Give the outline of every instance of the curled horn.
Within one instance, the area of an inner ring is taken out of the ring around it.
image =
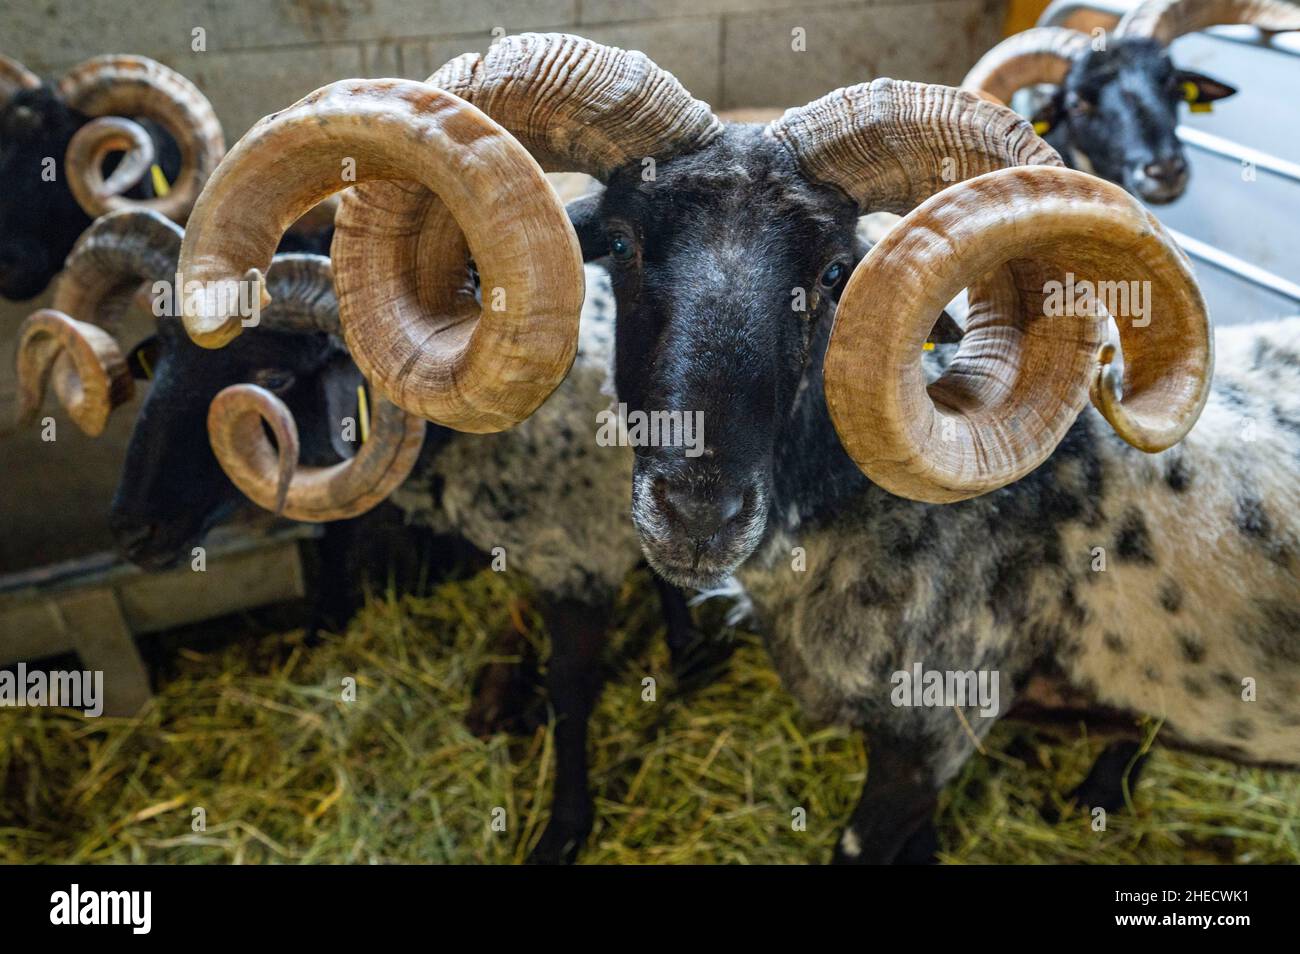
[[[561,35],[524,35],[502,39],[485,54],[460,56],[425,84],[389,80],[337,82],[257,125],[231,152],[200,199],[183,249],[182,270],[188,282],[258,281],[285,226],[318,200],[341,189],[340,164],[351,157],[359,184],[341,202],[333,248],[344,336],[361,372],[403,409],[454,428],[481,433],[506,429],[531,414],[565,377],[575,356],[583,283],[579,246],[564,209],[542,171],[576,170],[606,179],[615,169],[702,145],[722,130],[711,112],[644,56]],[[240,321],[213,296],[187,301],[186,328],[198,343],[217,348],[239,333]],[[466,263],[471,255],[481,276],[482,304],[477,301]]]
[[[4,55],[0,55],[0,108],[1,110],[18,91],[38,88],[41,84],[39,77],[17,61]]]
[[[183,222],[225,150],[221,126],[208,100],[189,80],[158,62],[140,56],[112,55],[93,58],[71,69],[58,83],[58,93],[70,107],[92,117],[146,117],[159,123],[175,138],[181,153],[181,169],[167,195],[140,201],[123,198],[118,191],[136,184],[128,179],[131,173],[147,171],[150,163],[138,152],[143,131],[117,122],[91,121],[70,142],[66,158],[70,188],[86,213],[93,217],[118,209],[143,207],[157,211],[178,222]],[[127,148],[126,171],[104,180],[100,162],[108,152]]]
[[[112,409],[131,399],[133,383],[120,350],[111,334],[92,324],[79,321],[54,309],[41,309],[28,317],[19,328],[17,355],[18,399],[18,423],[21,427],[34,421],[39,410],[48,384],[52,383],[60,402],[80,429],[89,436],[97,436],[103,431]]]
[[[52,307],[116,334],[121,317],[132,296],[141,285],[174,278],[183,232],[180,227],[156,211],[144,209],[115,211],[98,219],[81,235],[69,256],[55,286]]]
[[[82,431],[92,437],[102,433],[111,410],[133,397],[134,385],[115,339],[123,313],[142,284],[173,275],[181,238],[180,228],[154,211],[120,211],[101,218],[82,234],[70,255],[56,285],[51,308],[32,314],[20,329],[17,363],[20,425],[33,420],[51,383],[62,406]]]
[[[970,70],[961,84],[963,89],[992,97],[1006,105],[1018,90],[1039,83],[1061,84],[1076,59],[1089,50],[1091,41],[1087,35],[1076,30],[1059,27],[1037,27],[1016,34],[1002,41],[986,53]]]
[[[1123,17],[1116,29],[1118,35],[1147,36],[1167,45],[1180,36],[1216,25],[1249,24],[1269,32],[1300,30],[1300,5],[1286,0],[1146,0]]]
[[[1087,401],[1091,383],[1112,354],[1103,350],[1104,314],[1067,319],[1047,317],[1047,285],[1070,270],[1092,282],[1128,279],[1151,283],[1149,301],[1160,308],[1144,328],[1120,323],[1125,366],[1123,403],[1101,396],[1098,404],[1122,438],[1145,451],[1161,450],[1181,439],[1197,418],[1208,394],[1212,355],[1208,317],[1189,265],[1155,219],[1118,187],[1060,166],[1059,157],[1010,111],[955,89],[881,80],[831,95],[786,115],[769,130],[791,149],[808,178],[840,187],[865,210],[909,213],[859,264],[841,296],[825,361],[824,384],[830,413],[847,452],[873,481],[899,495],[932,502],[951,502],[984,493],[1018,479],[1046,459]],[[945,302],[968,285],[972,312],[957,355],[942,378],[927,387],[919,364],[923,344]],[[862,373],[866,355],[871,355],[872,374]]]
[[[290,410],[275,394],[253,384],[236,384],[222,390],[210,403],[208,419],[209,440],[221,465],[236,487],[261,507],[297,520],[316,522],[344,519],[362,514],[387,498],[407,477],[419,456],[425,432],[425,421],[402,411],[375,391],[371,434],[352,459],[332,466],[311,468],[298,466],[299,448],[297,425]],[[339,332],[337,304],[332,285],[329,259],[320,256],[287,254],[275,257],[266,278],[275,304],[262,315],[259,330],[298,333]],[[263,424],[274,434],[274,445],[267,436]]]
[[[156,159],[156,150],[152,139],[144,128],[132,120],[122,117],[100,117],[82,126],[70,140],[65,159],[69,173],[69,186],[79,204],[87,214],[94,216],[103,210],[122,205],[118,198],[135,186],[148,174]],[[110,176],[105,178],[102,171],[104,161],[111,153],[121,153],[122,157]]]

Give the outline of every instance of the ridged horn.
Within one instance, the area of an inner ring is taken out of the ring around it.
[[[988,51],[970,70],[960,85],[963,89],[993,97],[1002,104],[1009,104],[1013,95],[1022,88],[1041,83],[1061,84],[1076,59],[1090,49],[1089,36],[1075,30],[1059,27],[1039,27],[1027,30],[1007,38]]]
[[[1061,165],[1055,151],[1035,135],[1027,122],[1008,109],[956,88],[883,79],[835,91],[805,106],[790,109],[767,130],[790,150],[807,179],[837,187],[857,203],[863,214],[882,211],[904,214],[952,183],[1008,166],[1035,164]]]
[[[109,208],[117,198],[136,186],[149,172],[156,159],[156,150],[152,139],[144,128],[134,121],[123,117],[101,117],[92,120],[80,128],[70,140],[65,156],[69,177],[69,188],[84,211],[93,216],[96,210]],[[107,179],[102,172],[105,159],[112,153],[122,153],[122,158]]]
[[[79,321],[54,309],[41,309],[28,317],[19,328],[17,355],[18,425],[23,426],[34,421],[40,409],[48,385],[52,384],[59,401],[79,428],[92,438],[102,433],[112,410],[133,397],[133,383],[120,350],[111,334],[92,324]]]
[[[1216,25],[1245,24],[1253,25],[1264,31],[1277,32],[1300,30],[1300,5],[1284,0],[1146,0],[1123,17],[1116,29],[1117,35],[1147,36],[1167,45],[1178,37]]]
[[[18,91],[38,88],[41,84],[39,77],[17,61],[4,55],[0,55],[0,108],[1,110]]]
[[[341,162],[352,158],[358,185],[341,202],[333,253],[345,339],[362,372],[401,407],[460,430],[484,432],[505,429],[530,415],[566,375],[574,357],[583,287],[578,245],[568,219],[541,169],[582,171],[601,177],[645,157],[662,157],[703,144],[722,129],[713,115],[645,57],[568,36],[524,35],[501,40],[485,54],[459,57],[435,74],[433,85],[389,80],[334,83],[259,124],[234,148],[197,206],[182,258],[185,277],[213,284],[244,280],[257,282],[284,227],[313,204],[343,187]],[[239,333],[240,322],[213,297],[187,304],[187,328],[198,343],[217,348]],[[477,303],[467,266],[471,254],[482,281],[483,303]]]
[[[135,388],[115,339],[123,314],[142,285],[173,277],[181,238],[179,227],[154,211],[136,210],[111,213],[93,223],[77,241],[56,284],[51,308],[35,313],[22,325],[17,362],[20,424],[32,421],[42,402],[48,385],[53,385],[57,398],[81,430],[93,437],[101,433],[112,410],[132,397]]]
[[[91,117],[145,117],[163,125],[176,141],[181,154],[181,168],[167,195],[147,200],[129,200],[113,192],[100,173],[99,163],[111,143],[125,143],[121,127],[110,124],[87,124],[70,145],[66,159],[70,188],[88,215],[95,217],[114,210],[133,207],[153,209],[178,222],[184,222],[204,185],[226,150],[220,124],[207,98],[187,79],[159,62],[140,56],[110,55],[93,58],[71,69],[58,83],[58,93],[69,106]],[[138,168],[139,158],[128,160]],[[110,179],[113,189],[121,184]]]
[[[123,313],[141,284],[174,280],[183,234],[183,229],[155,210],[133,209],[113,212],[98,219],[81,235],[67,259],[55,286],[52,307],[116,334]]]
[[[840,300],[825,363],[824,382],[830,413],[846,450],[874,482],[898,495],[942,504],[985,493],[1019,479],[1046,459],[1087,402],[1090,386],[1109,359],[1104,311],[1069,317],[1050,315],[1050,283],[1076,277],[1076,283],[1139,282],[1149,289],[1145,321],[1116,315],[1126,364],[1122,403],[1112,394],[1097,403],[1123,439],[1145,451],[1163,450],[1182,438],[1198,417],[1208,395],[1213,349],[1205,306],[1188,263],[1156,220],[1121,188],[1079,172],[1044,165],[993,172],[951,187],[921,204],[884,237],[856,269]],[[942,378],[927,387],[920,366],[921,348],[938,312],[958,290],[969,286],[972,308],[960,349]]]
[[[281,253],[274,257],[267,275],[267,290],[274,304],[262,313],[258,327],[262,330],[292,333],[325,333],[341,337],[338,303],[334,288],[330,257],[301,253]]]
[[[308,468],[299,466],[298,428],[290,410],[278,397],[257,385],[239,384],[224,388],[209,406],[208,427],[210,442],[221,466],[239,489],[261,507],[297,520],[316,522],[344,519],[362,514],[386,499],[407,477],[419,457],[426,426],[422,419],[405,413],[372,389],[373,418],[370,435],[352,459],[329,467]],[[262,315],[259,332],[338,333],[339,324],[328,259],[320,256],[287,254],[275,257],[266,279],[275,304]],[[270,428],[276,443],[269,441],[262,424]],[[329,422],[329,426],[342,426],[342,422]]]

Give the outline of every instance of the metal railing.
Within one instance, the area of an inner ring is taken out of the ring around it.
[[[1300,35],[1293,33],[1270,34],[1248,25],[1213,26],[1204,32],[1218,39],[1275,50],[1287,54],[1300,56]],[[1037,26],[1058,26],[1064,24],[1074,14],[1082,12],[1097,12],[1120,17],[1134,7],[1136,3],[1119,0],[1053,0],[1037,20]]]
[[[1300,285],[1290,281],[1201,240],[1170,229],[1171,234],[1190,256],[1228,273],[1250,284],[1300,303]],[[1257,169],[1300,184],[1300,164],[1198,129],[1180,125],[1177,133],[1186,146],[1194,150],[1252,164]],[[1244,44],[1300,57],[1300,33],[1269,34],[1250,26],[1215,26],[1203,32],[1214,39]],[[1039,26],[1060,26],[1076,13],[1095,12],[1120,17],[1136,5],[1125,0],[1053,0],[1037,21]]]

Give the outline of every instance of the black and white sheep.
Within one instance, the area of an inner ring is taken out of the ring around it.
[[[405,409],[465,430],[501,430],[529,417],[564,377],[577,345],[582,259],[608,257],[617,307],[614,387],[630,412],[704,415],[703,454],[674,443],[635,447],[631,511],[650,564],[678,585],[711,586],[740,571],[785,680],[813,712],[867,728],[873,756],[863,800],[840,846],[846,860],[893,860],[930,815],[938,792],[1007,702],[1054,699],[1036,680],[1094,708],[1112,705],[1166,717],[1170,738],[1246,761],[1295,762],[1294,491],[1285,481],[1296,460],[1295,405],[1267,379],[1295,362],[1293,322],[1263,335],[1240,367],[1233,355],[1212,394],[1210,326],[1188,264],[1150,214],[1117,187],[1072,170],[1012,112],[956,89],[882,80],[838,91],[763,126],[724,125],[644,57],[565,36],[520,35],[448,64],[429,84],[352,80],[328,86],[253,128],[214,176],[194,213],[205,226],[188,234],[179,269],[200,283],[261,282],[277,230],[330,185],[339,157],[364,146],[372,160],[341,209],[334,252],[344,337],[366,375]],[[895,705],[895,675],[915,669],[1006,676],[1000,701]],[[971,312],[957,356],[927,389],[921,350],[945,303],[969,284]],[[187,304],[186,329],[201,344],[218,348],[240,334],[238,315],[211,296]],[[525,150],[546,168],[586,170],[604,181],[605,192],[563,214]],[[854,242],[857,218],[873,210],[908,214],[864,259]],[[1268,441],[1230,445],[1234,393]],[[1196,474],[1226,465],[1254,484],[1201,486]],[[465,257],[471,253],[483,278],[483,302],[466,299]],[[1121,389],[1107,315],[1117,320],[1124,361]],[[1132,291],[1136,301],[1110,294],[1075,300],[1076,287]],[[1108,570],[1088,576],[1098,546],[1110,554]],[[1088,397],[1128,448],[1103,432]],[[1201,429],[1185,448],[1175,448],[1205,409]],[[1200,715],[1217,685],[1223,711]],[[1225,563],[1207,570],[1207,550]]]
[[[988,52],[967,75],[962,86],[1008,103],[1018,90],[1039,83],[1055,85],[1050,100],[1033,116],[1035,127],[1070,165],[1117,183],[1152,204],[1168,203],[1182,196],[1190,173],[1177,130],[1181,103],[1196,109],[1235,94],[1235,88],[1205,75],[1174,66],[1167,47],[1176,37],[1218,24],[1248,23],[1267,31],[1300,30],[1300,7],[1289,0],[1147,0],[1121,19],[1112,36],[1099,29],[1092,35],[1062,27],[1037,27],[1008,38]]]
[[[148,209],[183,224],[202,187],[226,148],[219,120],[205,95],[185,77],[148,57],[105,54],[71,68],[54,83],[45,82],[12,59],[0,55],[0,180],[7,184],[0,198],[0,297],[26,301],[43,291],[61,268],[76,241],[98,215],[126,209]],[[332,207],[311,212],[285,234],[279,251],[327,253],[331,236]]]
[[[225,151],[221,127],[209,102],[195,86],[176,72],[144,56],[99,56],[70,69],[54,84],[46,83],[13,60],[0,55],[0,180],[7,184],[0,202],[0,296],[21,301],[37,295],[50,283],[78,237],[98,214],[129,207],[149,208],[182,223],[208,176]]]
[[[575,365],[565,382],[527,423],[498,435],[463,435],[398,414],[387,435],[380,433],[383,398],[372,396],[372,434],[362,448],[344,439],[345,418],[356,424],[359,373],[341,343],[328,259],[278,254],[266,278],[273,302],[260,316],[258,327],[217,353],[191,343],[178,319],[160,316],[156,333],[123,357],[113,355],[118,313],[141,284],[166,312],[183,231],[152,212],[119,212],[101,218],[81,237],[56,285],[55,305],[87,320],[63,319],[64,335],[21,347],[20,384],[30,416],[40,404],[47,375],[62,395],[122,391],[112,380],[130,371],[149,380],[110,513],[110,524],[125,556],[146,568],[164,568],[187,558],[211,528],[255,507],[222,469],[223,463],[260,504],[299,520],[326,521],[324,597],[348,593],[349,550],[359,541],[349,519],[386,498],[413,524],[462,538],[528,580],[552,638],[546,685],[557,719],[557,777],[552,821],[532,855],[533,861],[569,861],[580,847],[593,821],[586,769],[587,719],[595,702],[615,597],[628,574],[642,559],[627,509],[632,454],[627,448],[594,446],[598,415],[609,408],[614,304],[604,269],[591,266]],[[675,666],[681,671],[705,663],[682,593],[657,579]],[[262,419],[272,421],[279,445],[239,450],[238,429],[223,428],[215,419],[239,416],[235,403],[252,395],[256,404],[247,426],[262,443]],[[489,692],[478,695],[470,722],[485,733],[510,720],[521,700]],[[345,475],[363,454],[397,462],[384,479],[374,483]],[[57,375],[64,349],[85,356],[79,366]],[[102,362],[93,362],[89,342],[101,342]],[[332,598],[324,607],[331,618],[343,614]],[[85,416],[73,400],[64,399],[81,424]],[[23,334],[25,342],[42,327],[33,320]],[[509,671],[495,666],[481,681]]]

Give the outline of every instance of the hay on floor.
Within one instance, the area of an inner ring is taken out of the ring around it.
[[[545,825],[552,765],[549,727],[525,737],[477,739],[463,727],[473,678],[492,650],[496,633],[521,623],[545,653],[540,622],[504,576],[486,571],[466,581],[444,584],[426,598],[374,597],[346,632],[308,651],[297,633],[242,642],[211,652],[181,651],[178,672],[138,720],[87,719],[61,711],[0,710],[0,862],[292,863],[445,862],[520,862]],[[738,649],[721,679],[685,695],[675,692],[652,589],[643,576],[628,583],[610,653],[611,677],[592,725],[592,776],[598,820],[583,861],[605,863],[788,863],[824,861],[860,790],[867,760],[862,742],[852,731],[810,725],[782,689],[756,639],[737,633]],[[1113,813],[1101,833],[1078,811],[1052,826],[1041,819],[1038,808],[1078,784],[1102,745],[1081,735],[1067,744],[1053,743],[1029,729],[1003,724],[944,796],[938,820],[944,860],[952,862],[1295,862],[1300,859],[1300,775],[1243,768],[1158,747],[1132,797],[1137,811]],[[656,680],[656,701],[643,701],[645,678]],[[348,680],[355,680],[355,702],[342,698]]]

